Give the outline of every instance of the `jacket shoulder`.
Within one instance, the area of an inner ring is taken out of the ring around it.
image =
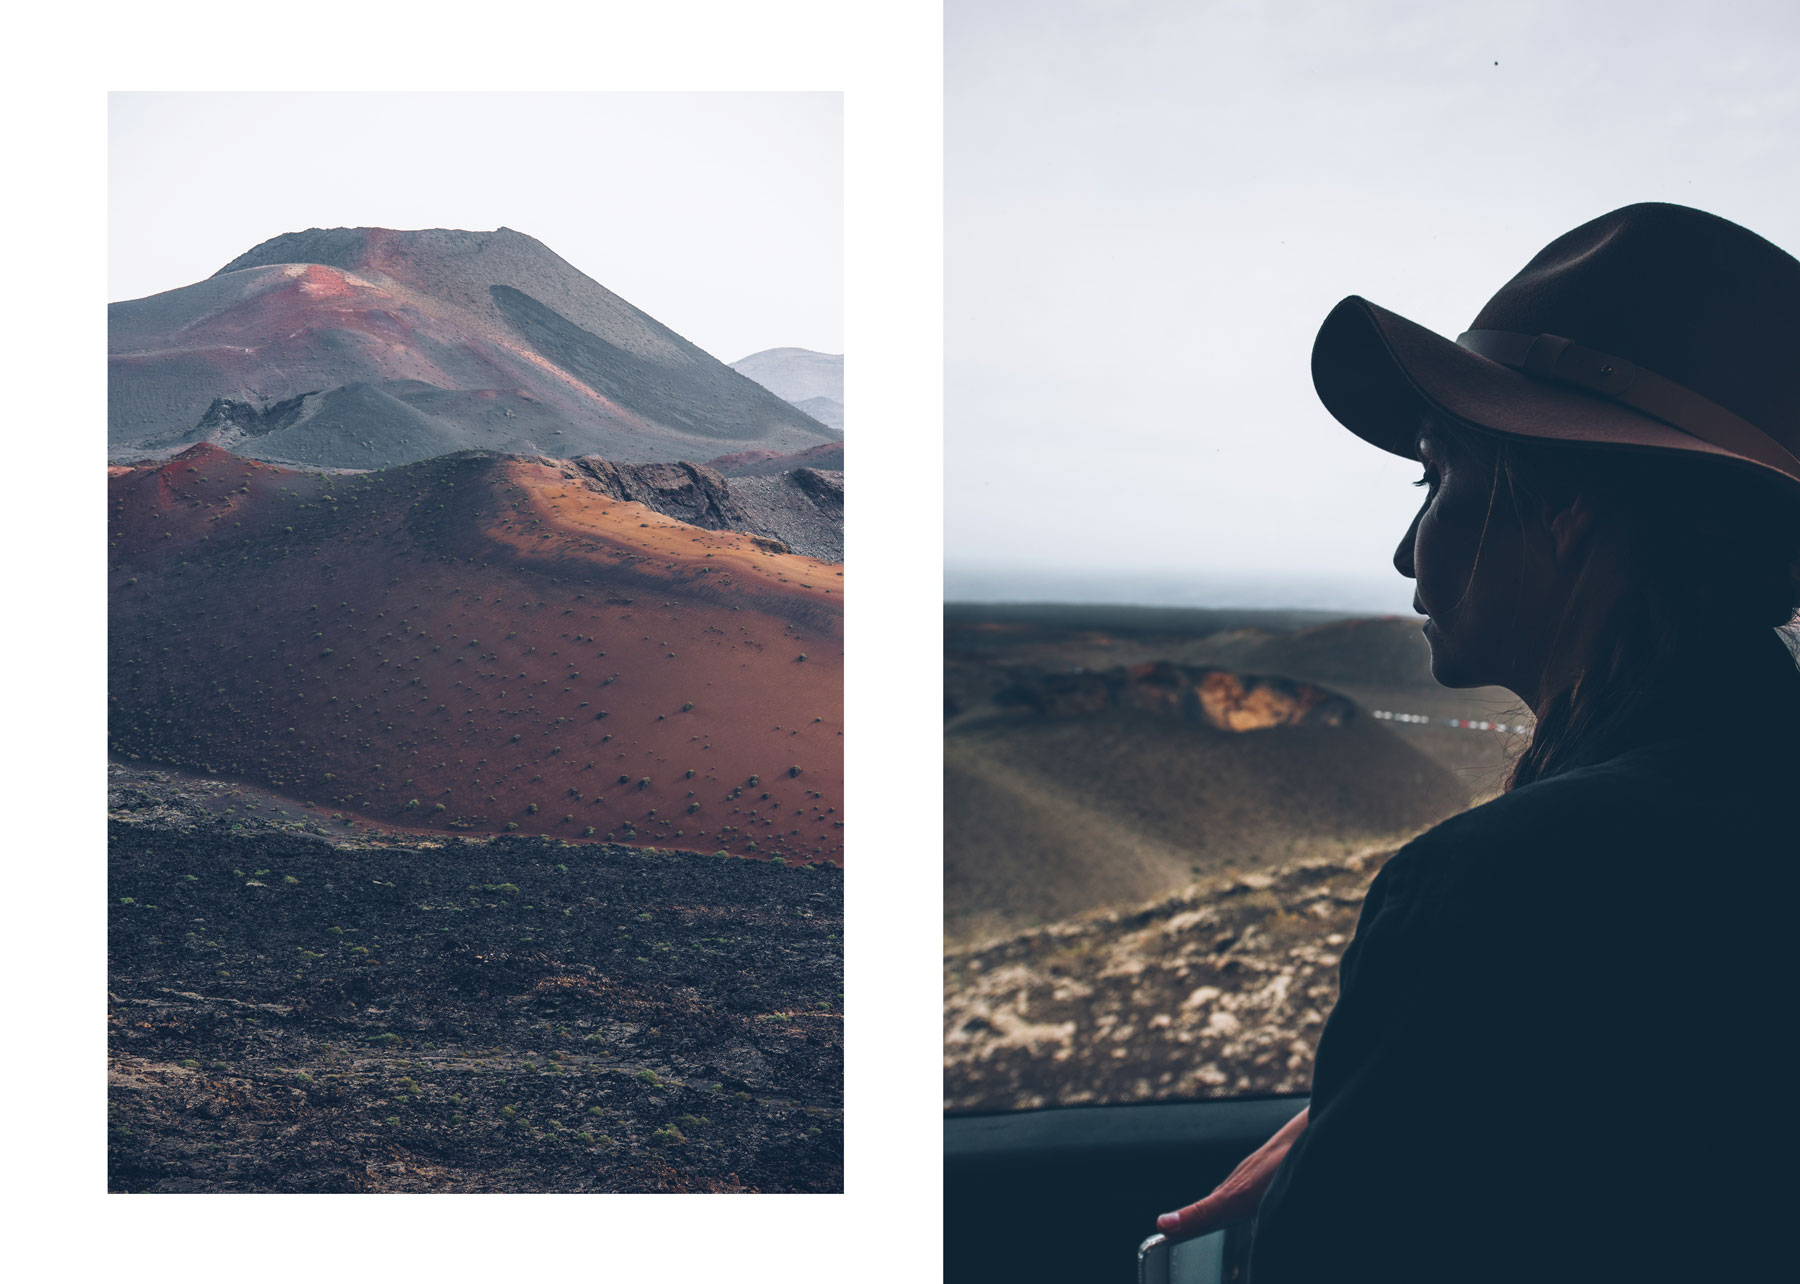
[[[1384,896],[1444,929],[1467,928],[1482,936],[1508,929],[1571,927],[1574,921],[1613,918],[1629,907],[1642,911],[1690,881],[1696,865],[1719,851],[1750,852],[1768,845],[1777,812],[1762,796],[1737,796],[1710,787],[1692,768],[1693,748],[1661,743],[1527,785],[1443,821],[1409,842],[1384,868]]]
[[[1751,754],[1742,746],[1665,740],[1534,783],[1456,815],[1418,836],[1387,862],[1384,895],[1442,925],[1543,926],[1623,921],[1634,915],[1675,913],[1684,902],[1693,909],[1748,876],[1770,887],[1793,882],[1794,863],[1781,856],[1792,844],[1785,778],[1792,754]]]
[[[1636,829],[1653,827],[1657,800],[1668,803],[1671,778],[1658,761],[1617,759],[1582,768],[1524,786],[1448,818],[1415,837],[1390,859],[1391,885],[1412,882],[1500,859],[1514,868],[1599,842],[1615,842]]]

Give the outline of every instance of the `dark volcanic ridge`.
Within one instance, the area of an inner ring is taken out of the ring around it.
[[[767,451],[742,451],[707,460],[708,465],[728,478],[771,476],[806,467],[827,471],[843,472],[844,450],[842,442],[827,443],[788,455],[782,455]]]
[[[727,366],[587,277],[540,243],[507,228],[483,232],[312,229],[265,241],[202,283],[110,306],[109,450],[115,460],[207,441],[256,459],[334,468],[384,467],[469,448],[564,457],[593,454],[630,462],[712,457],[725,445],[787,453],[842,439],[837,432]]]
[[[744,528],[778,539],[795,552],[837,564],[844,562],[844,484],[842,472],[808,468],[799,468],[773,475],[730,478],[729,492],[749,523]]]
[[[836,1191],[842,1189],[842,883],[840,871],[537,838],[383,840],[285,819],[257,792],[117,765],[110,769],[108,1189],[115,1191],[492,1191],[535,1192]]]
[[[350,477],[294,472],[198,446],[164,465],[111,469],[110,732],[115,755],[253,782],[334,810],[346,820],[459,833],[515,832],[811,861],[842,858],[842,568],[787,552],[776,540],[677,521],[626,495],[649,493],[697,518],[720,517],[718,487],[697,470],[465,453]]]

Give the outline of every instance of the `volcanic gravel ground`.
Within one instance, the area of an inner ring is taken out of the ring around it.
[[[1398,844],[1203,882],[1133,910],[1098,912],[945,954],[945,1109],[953,1111],[1006,1110],[1047,1106],[1304,1092],[1311,1084],[1314,1045],[1337,996],[1337,966],[1354,930],[1368,885]]]
[[[109,1188],[114,1191],[837,1191],[842,1189],[842,872],[832,866],[800,866],[538,838],[385,842],[331,837],[319,823],[219,809],[221,788],[197,789],[166,773],[113,766],[110,794]]]

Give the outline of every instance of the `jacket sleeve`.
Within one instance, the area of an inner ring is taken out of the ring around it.
[[[1459,1104],[1484,1090],[1455,1063],[1463,1039],[1451,1026],[1466,1021],[1482,1024],[1482,1014],[1448,1008],[1443,1000],[1460,967],[1453,944],[1433,918],[1442,897],[1433,886],[1433,843],[1420,839],[1394,856],[1370,886],[1353,940],[1340,963],[1340,995],[1319,1040],[1308,1126],[1289,1153],[1258,1212],[1253,1284],[1345,1279],[1424,1279],[1448,1268],[1445,1243],[1425,1251],[1431,1225],[1447,1230],[1446,1182],[1456,1182]]]

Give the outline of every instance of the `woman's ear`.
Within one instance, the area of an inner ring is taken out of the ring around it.
[[[1559,563],[1565,562],[1581,551],[1594,526],[1594,507],[1586,495],[1577,493],[1569,503],[1552,517],[1550,527],[1555,557]]]

